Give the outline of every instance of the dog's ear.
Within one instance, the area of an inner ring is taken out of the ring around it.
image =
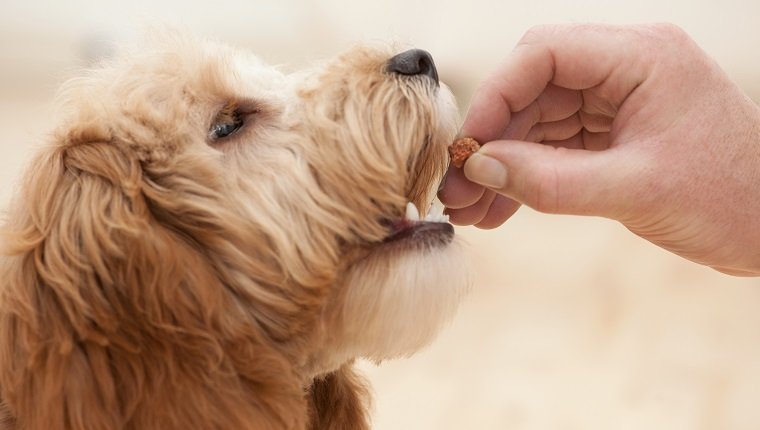
[[[314,380],[310,388],[311,412],[311,430],[364,430],[370,428],[367,416],[370,398],[367,388],[361,377],[354,372],[353,364],[346,364],[336,371]]]
[[[264,427],[294,428],[305,403],[298,384],[284,382],[293,375],[288,363],[273,347],[254,316],[234,301],[224,274],[233,271],[219,266],[218,260],[235,260],[234,254],[209,256],[211,244],[195,242],[218,238],[221,226],[215,225],[214,208],[201,205],[203,195],[186,204],[176,197],[169,181],[191,187],[189,179],[147,175],[142,160],[130,150],[106,141],[80,140],[51,148],[35,161],[12,208],[4,234],[4,256],[0,259],[0,395],[19,426],[28,429],[119,429],[128,423],[136,428],[193,428],[205,421],[214,428],[247,428],[255,421]],[[186,224],[205,232],[206,238],[182,227]],[[243,277],[244,269],[227,276]]]
[[[118,268],[109,263],[115,255],[124,261],[133,250],[126,248],[126,236],[144,232],[146,225],[135,224],[132,212],[141,211],[123,193],[115,192],[112,182],[118,176],[136,179],[137,168],[104,143],[51,148],[34,160],[11,210],[4,234],[4,254],[0,271],[3,299],[0,305],[0,387],[9,411],[24,428],[120,428],[123,424],[119,409],[120,396],[105,347],[111,342],[111,334],[124,329],[112,314],[123,301],[119,296],[128,292],[118,290],[115,280],[124,275],[127,267]],[[141,346],[127,336],[120,336],[118,347],[138,352]],[[138,386],[144,383],[138,374],[125,388],[129,393],[131,384]],[[89,158],[98,158],[100,163],[87,162]]]

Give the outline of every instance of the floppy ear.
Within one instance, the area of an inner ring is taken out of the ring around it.
[[[129,293],[118,287],[128,269],[128,254],[137,254],[126,246],[129,238],[147,230],[135,214],[146,209],[135,206],[128,196],[116,190],[112,182],[118,176],[137,182],[139,173],[137,167],[105,144],[88,144],[68,147],[58,147],[38,157],[32,164],[4,231],[5,246],[0,275],[3,297],[0,310],[0,383],[3,398],[11,413],[24,428],[120,428],[123,424],[117,382],[109,362],[107,346],[137,353],[142,348],[130,327],[124,327],[120,312],[127,312],[123,295]],[[144,383],[138,372],[126,387],[126,395]],[[90,163],[87,158],[98,158],[102,163]],[[114,268],[114,259],[124,263]],[[113,335],[126,329],[126,334]]]
[[[353,364],[349,363],[329,374],[314,380],[310,388],[311,410],[311,430],[363,430],[371,428],[367,419],[367,411],[369,407],[370,397],[365,384],[361,377],[354,372]]]
[[[170,170],[161,178],[146,174],[142,161],[131,151],[109,142],[89,141],[53,147],[35,161],[7,223],[0,266],[0,395],[20,429],[117,429],[129,425],[138,428],[192,428],[207,422],[210,428],[247,428],[256,422],[263,427],[294,428],[306,413],[303,395],[288,364],[263,333],[259,318],[277,314],[261,306],[254,314],[235,302],[228,267],[219,267],[222,262],[241,258],[217,237],[223,229],[211,203],[203,201],[214,194],[185,177],[173,177]],[[235,276],[258,269],[240,266]],[[192,191],[194,199],[181,200],[178,195]]]

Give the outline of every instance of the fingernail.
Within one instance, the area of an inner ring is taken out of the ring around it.
[[[469,180],[489,188],[498,189],[502,189],[506,186],[507,180],[507,171],[505,167],[500,161],[485,155],[478,153],[474,153],[466,162],[464,168],[465,175]]]

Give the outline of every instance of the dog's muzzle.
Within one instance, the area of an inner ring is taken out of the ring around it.
[[[453,226],[449,222],[448,216],[444,214],[444,207],[439,201],[429,202],[423,217],[419,216],[424,208],[419,208],[412,202],[408,203],[403,217],[385,220],[384,222],[389,229],[389,234],[382,243],[389,244],[404,244],[408,246],[421,246],[426,247],[447,245],[452,241],[454,234]],[[438,73],[431,54],[424,50],[418,49],[411,49],[395,55],[388,60],[385,67],[385,72],[403,77],[420,77],[424,80],[428,80],[437,87],[440,87]]]

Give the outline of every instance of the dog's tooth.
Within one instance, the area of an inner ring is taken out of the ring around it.
[[[428,214],[433,214],[437,216],[443,215],[444,210],[444,206],[437,197],[432,201]]]
[[[418,221],[420,220],[420,216],[419,211],[415,204],[412,202],[408,202],[406,208],[405,218],[412,221]]]
[[[430,211],[425,217],[424,220],[429,222],[448,223],[449,219],[448,215],[443,214],[443,206],[441,205],[440,207]]]
[[[436,198],[432,202],[425,219],[426,221],[435,222],[448,222],[443,220],[443,216],[444,208],[443,204]]]

